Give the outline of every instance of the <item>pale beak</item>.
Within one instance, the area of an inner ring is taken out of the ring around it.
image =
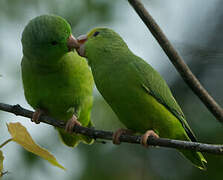
[[[77,40],[79,44],[79,48],[76,48],[77,51],[80,56],[85,57],[86,57],[85,54],[85,42],[86,42],[88,38],[87,35],[80,35],[77,39]]]
[[[74,36],[71,34],[67,40],[67,46],[69,51],[71,51],[80,47],[80,45]]]

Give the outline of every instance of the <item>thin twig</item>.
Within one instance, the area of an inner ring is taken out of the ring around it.
[[[184,141],[161,138],[156,139],[150,136],[147,142],[148,145],[167,147],[171,148],[184,149],[188,149],[202,152],[206,152],[215,154],[219,154],[223,155],[223,145],[214,145],[195,142]],[[96,139],[112,140],[112,137],[113,133],[109,131],[95,130],[95,129],[79,126],[75,126],[73,130],[74,133],[77,133],[85,135],[90,137]],[[19,105],[7,105],[9,104],[0,103],[0,110],[15,114],[16,115],[22,116],[24,117],[31,118],[34,112],[23,108]],[[141,138],[141,136],[136,136],[124,134],[120,136],[120,142],[123,142],[136,144],[140,144]],[[63,122],[59,122],[52,118],[47,116],[40,116],[40,121],[51,125],[56,127],[65,128],[65,123]]]
[[[187,65],[184,62],[183,58],[179,55],[165,35],[162,31],[158,25],[143,5],[140,0],[128,0],[128,1],[132,6],[145,24],[158,42],[172,63],[180,74],[184,80],[192,90],[200,99],[210,111],[219,121],[219,122],[223,123],[223,110],[215,100],[211,97],[207,91],[201,84],[191,71]]]

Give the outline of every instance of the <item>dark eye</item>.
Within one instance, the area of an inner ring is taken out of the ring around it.
[[[95,37],[100,33],[97,31],[92,35]]]
[[[57,45],[59,43],[56,41],[52,41],[51,44],[53,45]]]

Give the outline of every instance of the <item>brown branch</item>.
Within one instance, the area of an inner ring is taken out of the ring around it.
[[[167,147],[171,148],[184,149],[197,150],[195,151],[206,152],[216,154],[223,155],[223,145],[214,145],[195,142],[184,141],[161,138],[156,139],[150,136],[147,142],[148,144],[149,145]],[[113,133],[108,131],[97,130],[85,127],[79,126],[75,126],[73,130],[74,133],[77,133],[85,135],[90,137],[96,139],[112,140],[112,137]],[[23,108],[19,105],[10,105],[2,103],[0,103],[0,110],[15,114],[16,115],[22,116],[24,117],[31,118],[34,112]],[[40,121],[56,127],[65,128],[65,123],[63,122],[59,122],[52,118],[47,116],[40,116]],[[125,135],[124,133],[120,138],[120,142],[124,142],[136,144],[140,144],[141,138],[141,136]]]
[[[207,91],[201,84],[191,71],[187,65],[184,62],[183,58],[179,55],[165,35],[162,31],[158,25],[143,5],[140,0],[128,0],[128,1],[132,6],[145,24],[158,42],[172,63],[180,74],[184,80],[192,90],[200,99],[210,111],[219,121],[219,122],[223,123],[223,110],[215,100],[211,97]]]

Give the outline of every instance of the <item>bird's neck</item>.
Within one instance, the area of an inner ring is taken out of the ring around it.
[[[92,51],[87,52],[87,57],[89,65],[98,64],[96,65],[103,64],[115,64],[122,61],[125,61],[130,54],[132,54],[132,52],[127,48],[126,47],[124,48],[116,46],[112,47],[98,47],[96,48]]]

